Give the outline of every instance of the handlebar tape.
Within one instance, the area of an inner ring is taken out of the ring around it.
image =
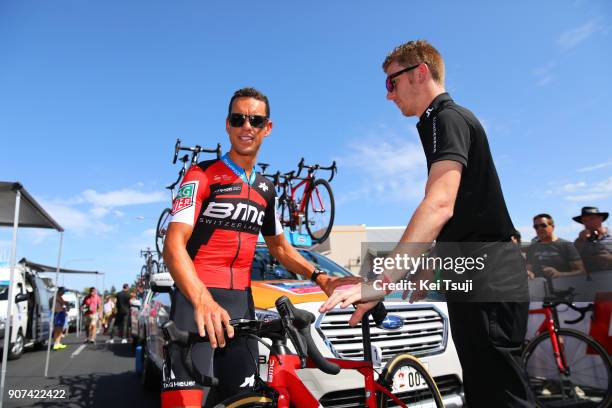
[[[315,320],[314,315],[307,311],[295,308],[291,302],[287,297],[283,296],[277,299],[276,304],[277,309],[283,321],[293,322],[293,329],[299,331],[298,341],[294,345],[300,355],[307,354],[319,369],[325,373],[334,375],[340,373],[340,367],[336,364],[330,362],[323,357],[314,342],[311,336],[310,326]],[[305,350],[299,350],[303,345],[303,340],[305,340]],[[288,333],[292,331],[290,327]]]
[[[381,326],[387,314],[387,310],[382,302],[380,302],[372,309],[371,314],[377,326]]]

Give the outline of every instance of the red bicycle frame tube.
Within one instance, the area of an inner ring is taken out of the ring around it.
[[[564,352],[562,352],[553,314],[550,307],[542,307],[544,308],[530,310],[528,314],[544,314],[545,318],[537,330],[536,335],[546,332],[548,332],[550,336],[553,352],[558,369],[565,374],[568,370]]]
[[[291,403],[298,408],[303,407],[308,408],[319,406],[318,402],[306,387],[297,375],[295,371],[301,368],[300,358],[296,355],[271,355],[268,364],[268,385],[276,390],[279,394],[277,407],[282,408],[289,408]],[[377,408],[376,392],[382,392],[390,398],[402,408],[407,408],[407,406],[386,388],[379,384],[374,379],[374,372],[372,364],[368,362],[336,359],[328,359],[328,361],[338,364],[342,369],[347,369],[356,370],[364,376],[365,384],[366,406],[369,408]],[[312,360],[307,359],[307,368],[317,368]]]

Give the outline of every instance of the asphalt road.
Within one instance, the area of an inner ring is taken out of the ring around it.
[[[84,407],[93,408],[110,407],[115,408],[160,407],[159,394],[148,392],[143,389],[135,372],[134,352],[131,344],[105,344],[106,336],[98,336],[98,343],[94,345],[83,345],[84,338],[77,339],[73,333],[63,341],[69,346],[63,350],[51,351],[49,365],[48,378],[44,377],[46,350],[33,351],[28,349],[20,359],[8,362],[3,407]],[[18,399],[9,397],[9,390],[50,390],[53,389],[66,389],[67,399],[34,399],[30,398]]]

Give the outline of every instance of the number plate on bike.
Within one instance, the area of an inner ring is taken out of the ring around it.
[[[425,380],[413,367],[404,366],[399,368],[393,377],[392,392],[395,393],[415,391],[428,388]],[[427,369],[429,365],[423,363],[424,367]]]

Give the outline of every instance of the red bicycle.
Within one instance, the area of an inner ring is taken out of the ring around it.
[[[318,243],[325,241],[330,234],[333,224],[335,212],[335,203],[330,184],[337,171],[335,160],[330,167],[325,167],[318,165],[306,165],[303,157],[298,164],[298,172],[292,171],[282,174],[278,172],[274,174],[262,174],[272,179],[279,192],[278,207],[281,224],[290,228],[291,231],[301,231],[302,224],[304,225],[313,242]],[[315,173],[319,170],[331,171],[331,175],[328,180],[315,178]],[[258,163],[264,173],[269,164]],[[300,179],[300,174],[304,169],[308,170],[306,176]],[[300,180],[295,186],[294,180]]]
[[[221,146],[218,142],[216,149],[205,149],[198,145],[191,147],[187,147],[181,146],[181,140],[177,139],[175,146],[173,160],[172,164],[176,164],[177,159],[183,163],[177,179],[173,183],[166,187],[171,193],[171,205],[172,205],[176,197],[175,187],[180,184],[187,170],[198,162],[200,153],[215,153],[218,160],[221,156]],[[165,208],[158,219],[156,230],[156,237],[155,242],[158,258],[161,259],[164,244],[168,227],[172,212],[171,208]],[[191,152],[191,158],[187,153],[179,159],[178,158],[180,151],[187,151]]]
[[[389,405],[403,407],[444,407],[436,384],[424,366],[414,357],[408,354],[400,354],[391,359],[376,381],[371,352],[369,314],[364,316],[361,324],[363,337],[364,353],[364,361],[333,359],[327,359],[322,356],[312,340],[310,326],[315,320],[313,313],[295,308],[288,298],[283,296],[276,300],[276,305],[280,318],[268,321],[249,320],[241,319],[231,321],[235,331],[235,338],[242,336],[254,337],[271,350],[268,362],[268,379],[266,383],[256,374],[254,390],[247,393],[240,393],[220,403],[217,407],[254,407],[309,408],[321,406],[316,399],[305,386],[297,375],[296,370],[304,368],[317,368],[326,373],[336,375],[341,369],[356,370],[364,376],[363,406],[370,408],[386,407]],[[189,350],[195,342],[207,341],[207,337],[201,337],[197,334],[179,331],[171,320],[163,326],[163,331],[167,342],[176,342],[188,350],[184,355],[183,363],[194,380],[205,387],[219,383],[217,379],[203,375],[194,367]],[[381,323],[387,313],[381,302],[372,312],[375,322]],[[291,353],[287,347],[287,337],[291,340],[297,354]],[[262,336],[272,340],[271,346],[261,340]]]
[[[557,306],[564,305],[581,314],[577,319],[564,321],[571,325],[585,318],[585,314],[594,309],[592,304],[585,307],[579,307],[573,304],[574,290],[571,288],[564,291],[556,291],[544,299],[542,308],[529,311],[529,314],[543,314],[545,318],[537,331],[537,335],[526,344],[522,356],[522,361],[531,387],[541,407],[577,406],[584,407],[612,407],[612,361],[604,347],[591,337],[579,331],[560,327]]]

